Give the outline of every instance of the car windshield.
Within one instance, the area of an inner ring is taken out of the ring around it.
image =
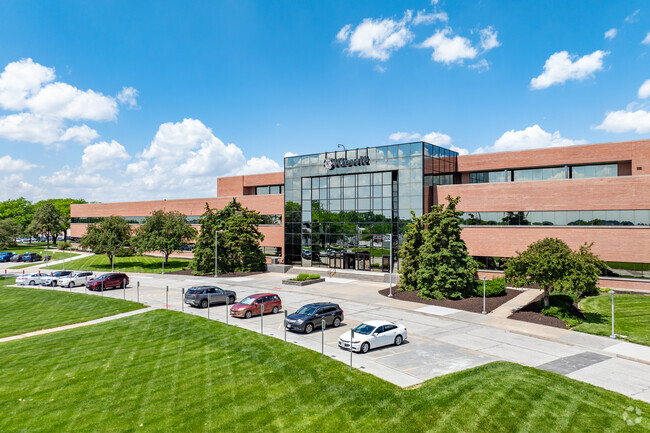
[[[375,327],[364,323],[361,324],[354,328],[354,332],[357,333],[365,335],[369,335],[374,331]]]
[[[95,279],[99,280],[104,280],[108,278],[110,276],[106,274],[106,275],[99,276],[99,277]]]
[[[297,314],[310,316],[311,315],[314,313],[317,307],[313,306],[303,306],[296,312]]]
[[[247,305],[251,305],[256,299],[256,298],[249,296],[238,302],[241,304]]]

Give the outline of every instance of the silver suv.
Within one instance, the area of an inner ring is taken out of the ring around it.
[[[225,290],[215,286],[199,286],[188,288],[185,294],[184,302],[195,307],[206,308],[210,305],[216,304],[227,303],[231,305],[235,303],[236,297],[236,292],[229,290]]]

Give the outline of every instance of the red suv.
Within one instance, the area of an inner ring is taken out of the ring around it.
[[[129,279],[127,275],[122,273],[108,273],[101,276],[97,278],[87,282],[86,287],[90,290],[105,290],[115,288],[125,288],[129,283]]]
[[[263,293],[261,294],[255,294],[247,297],[232,306],[230,310],[230,314],[235,317],[242,317],[249,318],[255,315],[260,315],[262,311],[262,306],[264,306],[264,313],[267,314],[272,313],[277,314],[282,308],[281,300],[278,295],[270,293]]]

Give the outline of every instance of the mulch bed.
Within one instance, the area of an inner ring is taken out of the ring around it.
[[[541,312],[540,300],[542,299],[542,294],[528,304],[508,317],[510,319],[517,320],[559,328],[567,329],[567,323],[559,318],[543,315]]]
[[[219,278],[224,277],[224,278],[243,277],[267,273],[267,271],[260,271],[256,272],[235,272],[223,274],[218,275]],[[166,274],[179,275],[186,275],[196,277],[214,277],[214,274],[198,275],[194,275],[192,269],[187,269],[183,270],[170,272],[166,272]]]
[[[483,297],[475,297],[458,300],[445,300],[425,299],[418,297],[418,291],[400,291],[394,287],[393,290],[393,298],[400,300],[445,307],[477,313],[481,313],[483,309]],[[486,298],[486,311],[490,312],[522,293],[518,290],[510,289],[506,289],[506,294],[502,296]],[[388,296],[389,292],[388,288],[378,291],[382,296]]]

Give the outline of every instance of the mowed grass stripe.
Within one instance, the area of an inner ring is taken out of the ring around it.
[[[157,273],[162,273],[162,258],[142,256],[136,256],[134,257],[115,257],[114,266],[114,272],[120,272]],[[112,268],[108,256],[104,255],[93,255],[74,260],[65,264],[67,269],[95,271],[96,272],[111,272]],[[165,272],[171,272],[190,268],[191,260],[187,259],[170,259],[165,265]],[[58,270],[63,268],[63,263],[42,268],[49,270]]]
[[[0,345],[0,431],[134,431],[168,431],[267,431],[372,432],[536,431],[580,432],[589,431],[648,431],[647,423],[629,428],[622,419],[623,410],[632,404],[649,414],[650,405],[555,374],[507,363],[495,363],[434,379],[413,390],[405,390],[328,358],[321,359],[320,354],[276,339],[201,318],[170,311],[154,311],[124,319]]]
[[[82,322],[143,308],[143,304],[105,297],[90,296],[78,293],[23,287],[1,287],[0,292],[0,337],[22,334],[28,332]]]

